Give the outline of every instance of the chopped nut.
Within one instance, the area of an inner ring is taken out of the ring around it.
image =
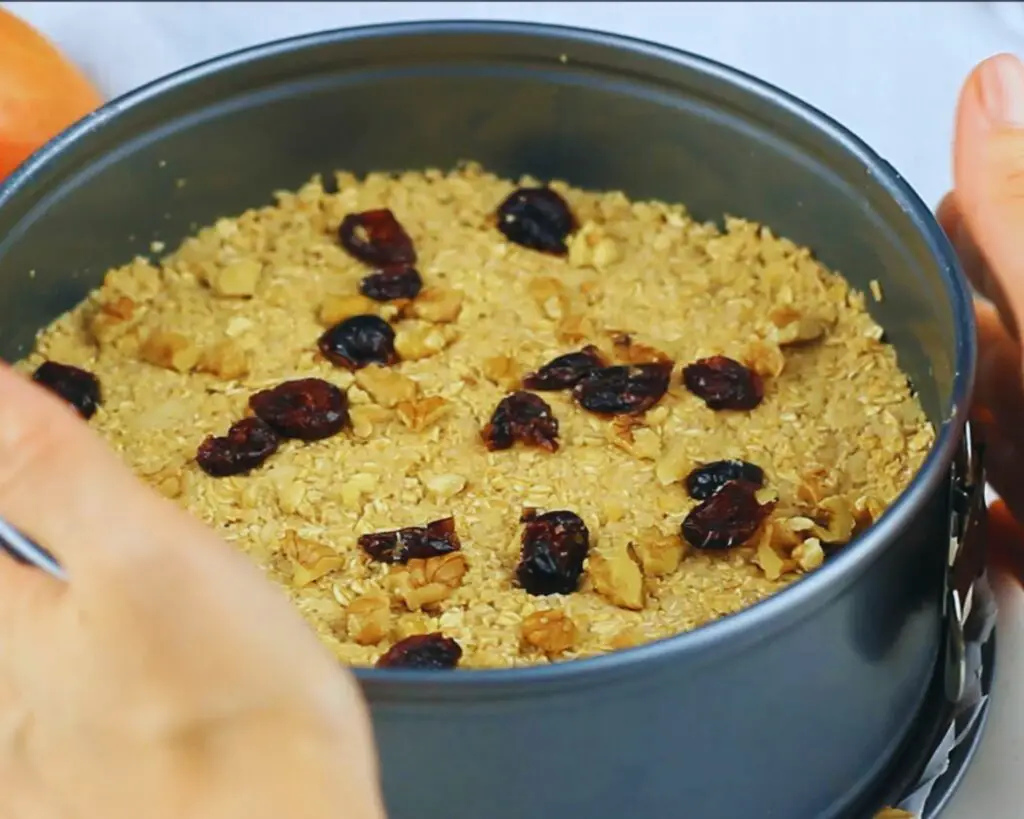
[[[446,473],[424,477],[423,482],[427,489],[439,498],[444,499],[452,497],[462,491],[466,485],[466,478],[462,475]]]
[[[411,401],[416,397],[419,388],[415,381],[390,368],[374,365],[357,370],[355,377],[355,383],[371,395],[378,404],[385,407],[395,407],[398,403]]]
[[[762,341],[755,341],[748,344],[742,357],[743,362],[760,375],[770,377],[778,377],[782,372],[785,365],[785,357],[778,344]]]
[[[100,304],[99,308],[89,321],[89,331],[99,345],[103,346],[113,341],[128,330],[135,315],[135,302],[126,296],[119,296],[111,300]]]
[[[429,582],[440,582],[454,589],[460,584],[468,568],[465,556],[460,552],[452,552],[450,553],[427,559],[423,567],[425,579]]]
[[[460,584],[467,570],[466,557],[460,552],[453,552],[425,560],[419,559],[410,560],[406,566],[395,568],[390,579],[397,593],[409,610],[413,611],[430,608],[448,598]]]
[[[523,374],[521,368],[515,359],[507,355],[500,355],[485,359],[481,366],[481,373],[490,381],[507,389],[513,389],[519,386]]]
[[[807,539],[793,550],[792,557],[805,572],[811,571],[819,567],[823,564],[825,556],[820,539],[811,537]]]
[[[521,626],[521,636],[524,643],[538,648],[550,656],[560,654],[574,647],[579,635],[576,625],[563,611],[558,610],[536,611],[524,619]]]
[[[760,567],[768,580],[774,581],[780,578],[795,567],[794,561],[783,558],[775,548],[776,532],[780,527],[776,527],[771,524],[767,524],[762,531],[756,549],[754,560]]]
[[[671,440],[657,461],[655,468],[656,478],[661,485],[667,486],[682,480],[692,469],[693,463],[687,453],[688,443],[686,437],[680,436]]]
[[[444,417],[451,409],[449,402],[438,396],[428,396],[414,401],[401,402],[395,407],[399,418],[407,427],[414,431],[421,431]]]
[[[434,323],[448,323],[456,320],[461,312],[464,297],[462,292],[449,288],[435,287],[423,289],[409,307],[412,316]]]
[[[241,259],[227,265],[214,273],[209,282],[211,288],[218,296],[227,297],[251,297],[255,292],[260,277],[262,273],[262,265],[254,259]]]
[[[361,596],[352,601],[346,609],[346,624],[348,636],[360,645],[370,645],[378,643],[388,636],[391,626],[391,606],[389,597],[385,594],[375,593]]]
[[[617,333],[613,339],[613,351],[617,360],[621,363],[637,364],[659,362],[668,362],[672,360],[670,356],[662,351],[642,343],[635,342],[629,334]]]
[[[139,350],[142,359],[150,364],[184,373],[192,370],[199,361],[199,351],[189,339],[178,333],[157,330],[150,334]]]
[[[394,344],[395,349],[402,360],[418,360],[432,356],[440,352],[452,343],[457,337],[457,333],[452,327],[433,325],[424,323],[419,325],[410,325],[402,326],[396,333]]]
[[[774,326],[772,338],[780,347],[792,344],[805,343],[819,339],[826,332],[826,322],[822,319],[811,316],[804,316],[790,306],[782,306],[772,311],[770,318]]]
[[[588,573],[596,591],[605,597],[612,603],[620,607],[635,610],[642,610],[644,601],[643,577],[639,567],[631,558],[626,546],[613,549],[593,552],[590,556]]]
[[[848,542],[854,533],[855,523],[853,512],[842,497],[834,496],[821,501],[818,507],[825,520],[825,524],[817,528],[817,535],[821,541],[831,544],[839,544]]]
[[[299,537],[293,532],[288,532],[285,537],[283,547],[285,554],[290,558],[293,568],[292,584],[299,587],[308,585],[333,571],[340,569],[344,564],[343,558],[329,546]]]
[[[249,370],[248,357],[243,347],[232,339],[228,338],[203,351],[197,363],[196,369],[201,372],[209,373],[223,380],[236,380],[245,376]]]
[[[657,577],[666,575],[676,571],[684,553],[684,543],[681,538],[676,535],[665,535],[655,528],[649,528],[640,532],[636,541],[632,544],[632,548],[644,575],[648,577]]]
[[[857,499],[854,504],[855,532],[859,533],[872,525],[881,515],[885,508],[884,504],[876,498],[864,496]]]
[[[869,283],[869,289],[875,301],[879,303],[883,301],[883,293],[879,280],[873,279]]]
[[[332,327],[348,318],[359,315],[376,314],[380,306],[378,303],[360,294],[352,295],[330,295],[325,299],[320,308],[318,318],[321,324]]]

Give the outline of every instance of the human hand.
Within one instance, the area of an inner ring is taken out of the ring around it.
[[[369,720],[353,679],[330,657],[290,605],[246,559],[185,512],[142,486],[70,408],[0,363],[0,515],[55,554],[71,576],[66,585],[0,554],[0,817],[119,819],[257,819],[261,817],[375,819],[383,818]]]
[[[937,217],[958,251],[967,275],[981,297],[975,303],[979,334],[978,375],[973,416],[986,448],[985,454],[989,480],[1018,521],[1024,521],[1024,394],[1024,373],[1022,369],[1021,330],[1024,326],[1024,66],[1015,56],[1003,54],[985,61],[972,72],[962,90],[957,113],[954,152],[954,189],[940,204]]]

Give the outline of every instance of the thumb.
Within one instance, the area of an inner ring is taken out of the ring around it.
[[[958,246],[976,246],[993,275],[986,279],[987,297],[1011,313],[1002,317],[1008,326],[1024,327],[1024,235],[1020,232],[1024,222],[1024,64],[1013,54],[1001,54],[984,61],[971,73],[962,90],[957,113],[954,158],[955,196],[961,219],[957,229],[968,234],[951,237]]]

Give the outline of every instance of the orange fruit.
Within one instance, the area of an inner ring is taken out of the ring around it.
[[[32,27],[9,12],[0,9],[0,181],[37,149],[74,122],[97,108],[102,102],[101,96],[79,69],[65,58],[54,46]]]

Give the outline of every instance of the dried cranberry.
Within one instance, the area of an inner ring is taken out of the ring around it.
[[[594,345],[588,345],[580,351],[558,356],[540,368],[537,372],[527,375],[523,380],[523,386],[529,389],[540,390],[559,390],[571,388],[592,372],[607,365],[599,351]]]
[[[358,542],[360,547],[376,560],[387,563],[406,563],[411,559],[425,559],[460,550],[461,546],[455,527],[454,518],[449,517],[428,523],[425,527],[409,527],[396,530],[372,533],[359,537]]]
[[[712,409],[752,410],[761,403],[764,393],[764,388],[761,376],[739,362],[724,356],[714,356],[701,359],[685,367],[682,373],[683,383],[689,391],[705,401],[706,405]]]
[[[573,388],[573,396],[584,409],[599,414],[638,414],[644,412],[660,400],[668,389],[672,367],[671,361],[631,365],[619,365],[601,368],[590,373]]]
[[[410,266],[406,265],[386,268],[368,275],[363,279],[360,285],[360,293],[365,296],[376,301],[385,302],[400,299],[413,299],[418,295],[422,287],[422,280],[417,270]]]
[[[482,431],[482,437],[488,449],[492,451],[508,449],[516,442],[540,447],[552,452],[558,449],[559,422],[552,413],[550,406],[540,397],[524,391],[517,391],[503,398],[497,406],[489,422]]]
[[[339,238],[342,245],[353,257],[367,264],[379,267],[415,264],[417,256],[411,239],[394,215],[389,209],[377,209],[346,215],[339,226]]]
[[[323,356],[336,365],[352,370],[356,370],[374,363],[389,365],[396,363],[398,358],[394,345],[395,337],[394,331],[386,321],[375,315],[360,315],[346,319],[322,334],[318,342],[318,346]]]
[[[567,254],[566,238],[576,227],[576,221],[567,203],[559,194],[547,187],[517,189],[502,202],[497,211],[498,228],[509,241],[534,250],[557,255]]]
[[[756,497],[757,486],[743,481],[730,481],[721,486],[715,493],[692,509],[682,523],[682,535],[687,542],[697,549],[718,550],[727,549],[744,544],[753,536],[772,509],[772,504],[760,504]]]
[[[725,484],[731,481],[743,481],[759,488],[763,486],[765,477],[762,469],[757,465],[740,460],[722,460],[708,463],[691,471],[686,479],[686,487],[689,495],[696,500],[707,500]]]
[[[462,648],[454,639],[446,637],[440,633],[436,632],[411,636],[397,642],[383,655],[377,661],[376,668],[402,668],[428,670],[444,670],[456,668],[462,656]]]
[[[70,405],[86,420],[92,417],[101,402],[101,391],[99,381],[94,374],[80,368],[52,361],[44,361],[35,371],[32,377],[35,382],[61,398]]]
[[[522,537],[522,546],[520,560],[516,570],[516,577],[520,586],[531,595],[569,594],[577,589],[589,548],[589,531],[579,516],[569,511],[553,511],[541,515],[527,514],[523,519],[525,526]]]
[[[234,423],[223,437],[209,436],[199,446],[196,458],[197,464],[208,474],[215,477],[221,477],[242,474],[259,466],[277,450],[279,442],[278,436],[270,426],[258,417],[249,417]]]
[[[255,415],[267,423],[281,436],[308,441],[320,440],[338,433],[348,422],[348,404],[346,394],[333,384],[318,378],[305,378],[285,382],[273,388],[258,392],[250,397],[249,404]]]

